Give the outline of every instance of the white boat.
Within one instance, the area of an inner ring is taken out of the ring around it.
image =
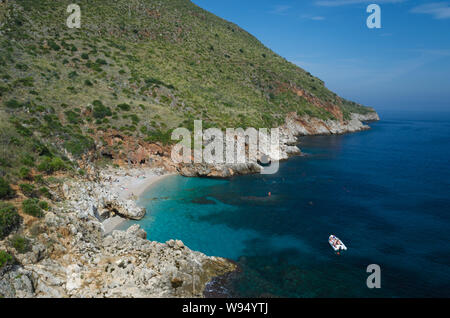
[[[333,250],[337,252],[347,250],[347,248],[341,240],[334,235],[330,235],[329,239],[329,243]]]

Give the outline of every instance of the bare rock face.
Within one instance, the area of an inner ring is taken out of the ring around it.
[[[366,114],[351,113],[351,120],[324,120],[307,116],[300,117],[293,113],[289,114],[286,118],[286,122],[281,128],[289,134],[297,136],[308,135],[318,135],[341,134],[369,129],[370,127],[364,124],[363,122],[370,121],[378,121],[380,116],[375,112],[370,112]]]
[[[178,169],[178,172],[182,175],[188,177],[200,177],[223,178],[228,178],[233,176],[249,174],[256,173],[260,172],[261,167],[255,162],[250,163],[234,164],[218,164],[210,165],[205,163],[197,164],[181,164]]]
[[[120,199],[118,194],[109,190],[108,188],[97,182],[81,181],[64,184],[63,189],[63,194],[66,200],[71,201],[77,208],[78,215],[82,219],[87,219],[90,217],[95,217],[101,220],[112,216],[117,215],[130,219],[137,220],[141,219],[145,216],[146,212],[145,208],[137,206],[134,200]]]

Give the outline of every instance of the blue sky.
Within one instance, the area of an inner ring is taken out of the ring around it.
[[[296,0],[192,0],[195,4],[225,19],[237,24],[254,35],[264,44],[277,53],[325,81],[327,87],[344,97],[379,109],[444,110],[450,111],[450,1],[378,0]],[[366,20],[369,15],[366,11],[367,6],[372,3],[378,4],[381,8],[382,29],[367,29]]]

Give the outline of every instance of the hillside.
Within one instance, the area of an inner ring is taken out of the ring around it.
[[[187,0],[154,1],[148,0],[78,1],[82,11],[82,29],[69,29],[66,25],[68,0],[8,0],[0,3],[1,38],[0,53],[0,136],[2,147],[0,162],[2,173],[15,181],[20,165],[31,167],[42,164],[41,171],[58,170],[58,162],[54,163],[54,156],[63,158],[61,165],[73,166],[69,159],[75,159],[94,149],[96,143],[104,142],[99,136],[109,131],[148,142],[169,142],[170,130],[175,127],[192,127],[194,119],[203,119],[204,126],[233,127],[274,127],[283,123],[287,114],[292,112],[317,118],[341,120],[349,119],[351,112],[366,113],[374,110],[343,99],[327,89],[321,80],[277,55],[240,27],[205,11]],[[120,151],[122,144],[113,146],[110,152]]]

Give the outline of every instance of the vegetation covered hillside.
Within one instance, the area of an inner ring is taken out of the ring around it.
[[[168,142],[172,128],[183,126],[191,128],[194,119],[203,119],[205,126],[234,127],[275,127],[282,123],[289,112],[327,119],[346,119],[351,112],[365,113],[373,110],[341,98],[327,89],[322,81],[282,58],[264,46],[255,38],[237,26],[203,10],[187,0],[77,0],[82,12],[81,29],[71,29],[66,26],[67,6],[74,1],[54,0],[0,0],[0,173],[10,181],[31,180],[39,173],[46,174],[73,168],[75,159],[94,149],[100,132],[111,131],[149,142]]]

